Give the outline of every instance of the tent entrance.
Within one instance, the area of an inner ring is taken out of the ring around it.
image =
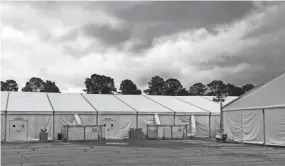
[[[103,132],[103,136],[106,138],[104,139],[116,139],[116,125],[115,127],[116,122],[117,121],[113,120],[106,119],[101,121],[101,125],[103,125],[103,129],[102,129],[104,133]]]
[[[26,120],[22,120],[18,119],[20,120],[10,120],[9,123],[9,137],[10,141],[28,141],[28,121]]]

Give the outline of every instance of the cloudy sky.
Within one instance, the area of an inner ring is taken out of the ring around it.
[[[285,3],[279,2],[253,2],[6,2],[1,5],[2,23],[1,40],[2,44],[1,61],[1,80],[14,79],[22,86],[29,78],[34,77],[55,81],[58,85],[62,92],[83,92],[85,78],[94,73],[114,77],[117,88],[123,79],[131,79],[141,88],[145,88],[148,82],[152,76],[159,75],[165,79],[176,78],[180,80],[187,89],[194,83],[201,82],[206,84],[215,79],[219,79],[238,85],[242,85],[248,83],[259,84],[277,75],[285,69]]]

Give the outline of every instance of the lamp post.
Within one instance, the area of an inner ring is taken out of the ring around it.
[[[214,102],[219,102],[220,104],[220,133],[224,132],[223,131],[223,106],[222,102],[226,101],[225,100],[225,98],[224,100],[225,96],[219,95],[214,98],[213,99]]]

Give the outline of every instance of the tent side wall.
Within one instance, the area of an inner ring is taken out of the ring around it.
[[[285,146],[285,106],[280,108],[260,109],[247,110],[227,111],[224,112],[224,128],[229,140],[240,142],[256,144],[273,145],[281,146]]]
[[[274,145],[285,146],[285,107],[281,108],[266,109],[264,110],[265,120],[265,137],[266,143],[264,144],[270,145]]]
[[[5,139],[5,112],[2,112],[1,110],[1,141],[4,141]]]

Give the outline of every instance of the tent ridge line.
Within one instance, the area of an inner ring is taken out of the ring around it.
[[[152,99],[144,95],[141,95],[148,99],[166,108],[174,112],[175,115],[176,113],[176,112],[170,108]]]
[[[137,113],[138,113],[138,111],[127,103],[116,96],[115,95],[111,95],[126,105],[132,109]]]
[[[193,104],[178,98],[174,96],[172,96],[172,97],[177,99],[183,102],[193,106],[200,109],[205,111],[211,113],[211,112],[207,110]]]
[[[48,95],[48,93],[46,93],[46,96],[53,111],[54,112],[55,112],[54,108],[50,99]]]
[[[81,92],[80,94],[85,101],[98,113],[99,111],[92,105],[94,104],[90,104],[92,103],[86,98],[84,96]]]
[[[10,97],[10,92],[8,92],[7,100],[6,101],[5,112],[9,111],[8,110],[9,99]]]
[[[285,75],[285,71],[282,71],[280,74],[269,80],[257,86],[246,93],[242,95],[235,99],[223,106],[223,108],[225,108],[229,105],[244,97],[245,96],[246,96],[260,88],[264,86],[265,85],[266,85],[277,78],[283,75],[284,73]]]

